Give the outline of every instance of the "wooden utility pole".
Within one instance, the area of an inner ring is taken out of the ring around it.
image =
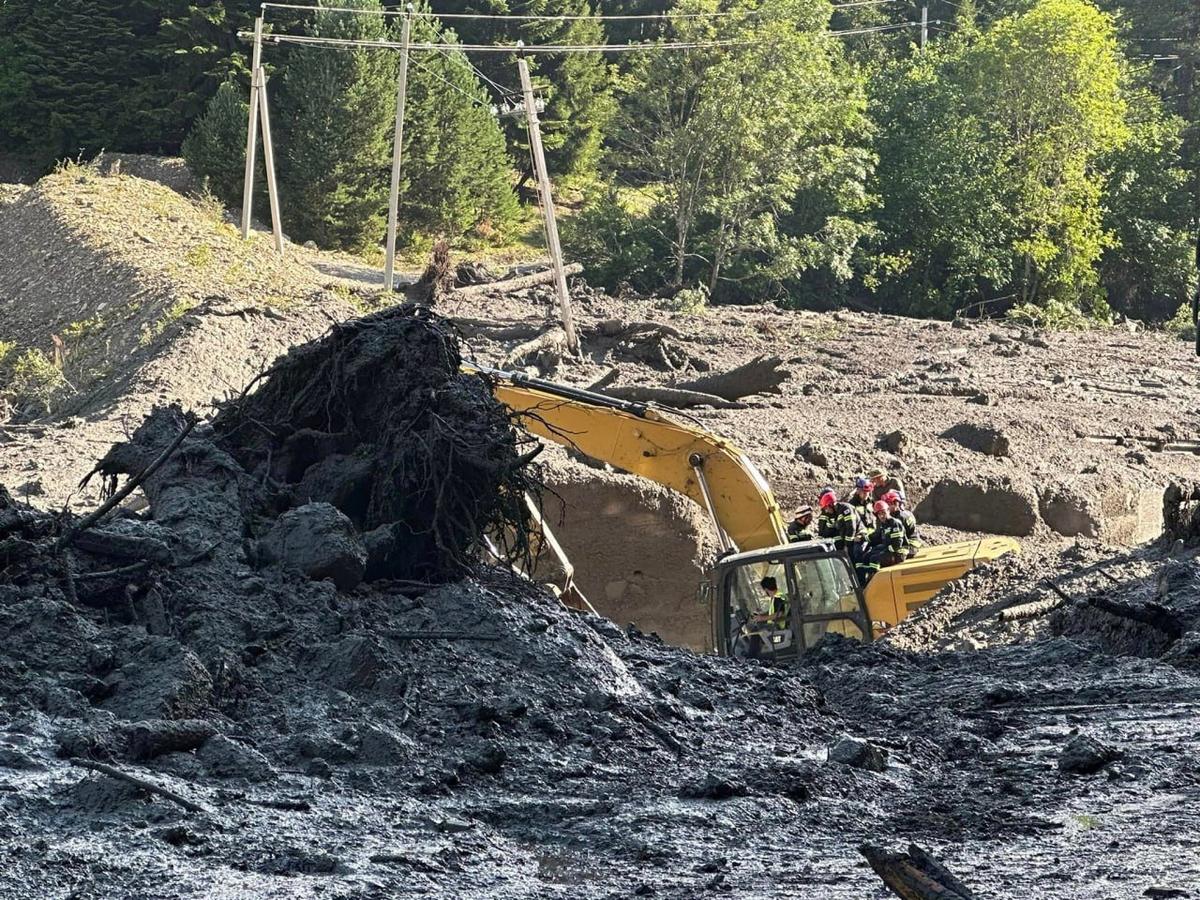
[[[925,49],[928,41],[928,6],[923,4],[921,12],[921,33],[920,46],[923,51]]]
[[[263,17],[259,16],[255,22],[252,56],[251,77],[251,87],[244,182],[242,220],[242,237],[247,240],[250,234],[253,197],[253,186],[256,161],[259,93],[257,83],[257,74],[261,65]]]
[[[544,213],[548,244],[555,275],[555,282],[560,308],[561,321],[566,337],[567,349],[572,354],[578,355],[580,348],[578,337],[574,324],[570,298],[567,286],[554,208],[551,184],[547,171],[540,131],[540,125],[527,61],[523,53],[519,53],[518,64],[523,94],[530,143],[539,189],[539,196]],[[518,49],[523,45],[518,41]]]
[[[394,133],[393,155],[389,204],[386,257],[384,276],[384,289],[389,292],[394,289],[394,271],[398,221],[398,204],[401,168],[402,146],[406,99],[407,76],[409,61],[409,48],[411,33],[411,22],[413,6],[409,3],[402,24],[400,65],[398,77],[397,106]]]
[[[280,207],[276,177],[275,162],[269,112],[267,89],[267,76],[260,65],[257,74],[259,97],[259,106],[264,154],[264,162],[266,173],[273,235],[276,251],[283,255],[284,247]]]
[[[241,229],[243,239],[249,239],[251,228],[258,135],[258,130],[261,123],[265,165],[275,248],[279,254],[283,254],[283,237],[267,94],[267,78],[261,62],[262,52],[262,33],[264,21],[261,15],[255,22],[251,72],[251,90],[245,165]]]

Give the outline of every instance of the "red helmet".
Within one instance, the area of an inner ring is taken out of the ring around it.
[[[819,498],[819,505],[821,509],[826,509],[834,507],[837,501],[836,493],[832,491],[824,491]]]
[[[877,515],[890,513],[890,509],[887,503],[880,499],[873,504],[873,510]]]
[[[890,490],[881,496],[881,500],[886,503],[891,504],[900,502],[902,498],[899,492],[895,490]]]

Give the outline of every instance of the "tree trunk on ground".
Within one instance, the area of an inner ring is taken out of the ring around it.
[[[789,378],[789,373],[778,368],[783,364],[781,358],[759,356],[747,363],[727,372],[679,383],[674,388],[714,395],[729,401],[735,401],[750,395],[766,393],[777,393],[780,386]]]

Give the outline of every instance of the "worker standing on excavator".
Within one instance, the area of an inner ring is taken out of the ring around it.
[[[787,527],[787,536],[790,543],[797,543],[811,541],[816,539],[816,532],[813,520],[814,514],[811,505],[803,505],[796,510],[792,520]]]
[[[821,512],[818,518],[818,533],[821,538],[832,541],[836,549],[844,554],[857,569],[866,563],[866,532],[856,508],[846,501],[839,501],[833,487],[827,487],[820,496],[819,501]],[[867,574],[864,568],[859,573],[861,578]]]
[[[880,467],[870,471],[867,476],[872,488],[870,497],[872,502],[884,499],[884,495],[890,491],[895,491],[903,495],[905,491],[902,481],[898,476],[890,475]]]
[[[893,517],[900,521],[906,531],[906,558],[912,558],[924,546],[924,542],[919,533],[918,521],[914,513],[906,508],[906,498],[904,494],[895,490],[890,490],[882,498],[883,502],[887,503]]]
[[[869,538],[869,551],[863,567],[867,573],[866,582],[881,568],[899,564],[907,559],[907,540],[905,528],[899,519],[893,517],[889,506],[884,500],[874,502],[873,509],[876,525]]]
[[[869,533],[874,523],[874,518],[871,509],[872,499],[872,484],[866,477],[858,476],[855,480],[852,492],[846,497],[846,502],[854,508],[863,524],[863,529]]]

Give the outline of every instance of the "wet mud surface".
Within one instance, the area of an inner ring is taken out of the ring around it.
[[[393,405],[397,419],[366,415],[352,423],[329,412],[338,398],[378,401],[351,353],[320,399],[265,385],[238,417],[198,425],[143,488],[146,510],[118,515],[68,540],[80,523],[0,497],[0,897],[25,898],[389,897],[886,897],[858,845],[925,845],[981,897],[1126,898],[1157,889],[1200,893],[1200,668],[1196,648],[1200,593],[1196,560],[1163,547],[1113,565],[1102,589],[1091,579],[1019,642],[993,641],[972,652],[947,651],[918,636],[864,647],[832,639],[789,669],[705,656],[561,607],[550,594],[512,575],[468,563],[461,532],[437,528],[438,493],[364,498],[354,490],[364,465],[422,477],[459,452],[482,475],[459,505],[486,500],[479,524],[504,516],[504,495],[528,461],[512,438],[497,440],[482,460],[446,436],[478,433],[496,411],[485,391],[459,381],[451,354],[437,378]],[[958,619],[987,604],[1026,603],[1036,581],[1065,563],[1048,557],[989,570],[932,603],[924,617]],[[138,471],[187,427],[178,411],[160,410],[100,465],[102,476]],[[300,439],[282,432],[282,404],[305,404],[316,416]],[[422,329],[403,326],[392,337],[421,344]],[[425,457],[400,438],[422,435]],[[439,565],[402,568],[400,562],[434,558]]]

